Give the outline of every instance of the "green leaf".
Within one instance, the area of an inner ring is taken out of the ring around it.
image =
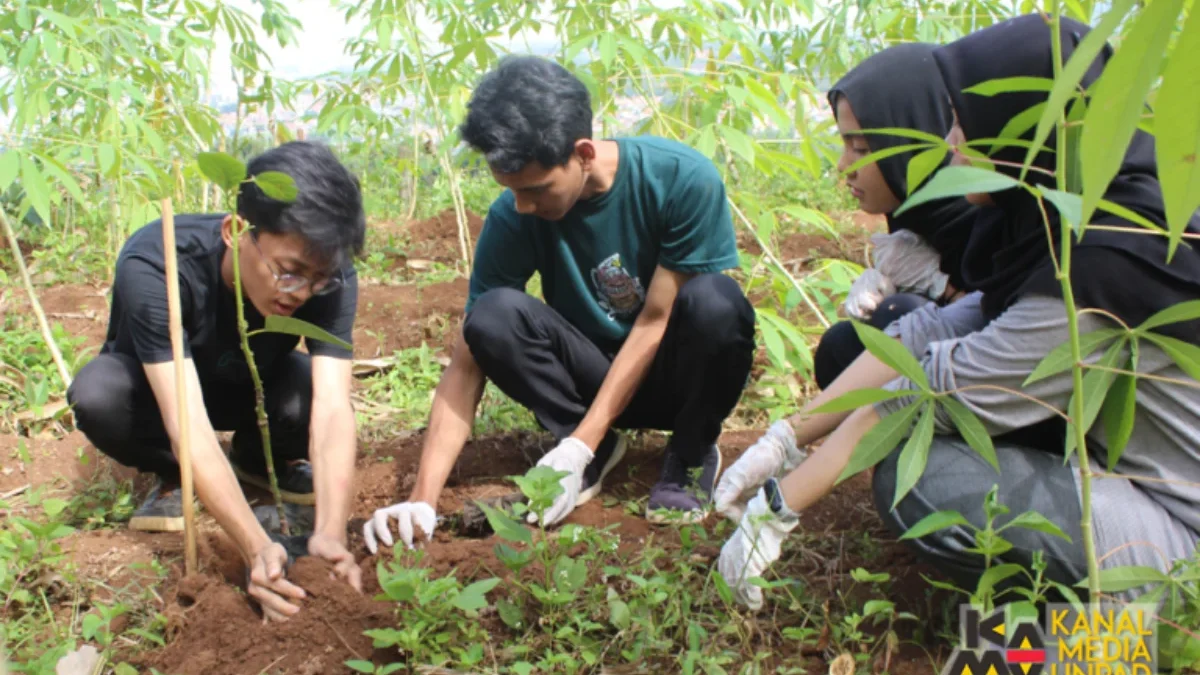
[[[1009,189],[1019,185],[1018,181],[1004,174],[987,169],[971,166],[949,166],[941,169],[922,187],[906,199],[894,215],[900,215],[909,209],[929,201],[951,197],[958,197],[973,193],[989,193]]]
[[[1116,215],[1144,228],[1150,230],[1167,235],[1167,230],[1146,218],[1140,214],[1128,208],[1105,199],[1101,199],[1097,209]]]
[[[529,544],[532,544],[532,534],[528,529],[517,522],[506,513],[481,502],[476,501],[477,505],[482,509],[489,523],[496,535],[507,541]]]
[[[847,392],[813,410],[808,414],[818,414],[842,412],[853,410],[882,401],[913,395],[915,393],[909,390],[891,391],[883,389],[858,389]]]
[[[59,514],[63,512],[68,505],[68,502],[64,500],[55,498],[49,498],[42,501],[42,507],[46,515],[51,519],[56,518]]]
[[[298,194],[298,190],[292,177],[285,173],[277,171],[267,171],[252,177],[253,182],[260,187],[266,196],[274,200],[287,203],[294,202]]]
[[[1048,92],[1052,90],[1054,82],[1051,78],[1024,76],[998,78],[988,80],[964,89],[964,93],[971,93],[988,97],[1003,93],[1024,92]]]
[[[1104,401],[1101,414],[1106,436],[1108,470],[1113,471],[1129,440],[1133,429],[1136,406],[1136,393],[1137,377],[1123,374],[1117,376],[1115,381]]]
[[[1089,222],[1101,198],[1120,168],[1141,116],[1146,110],[1145,102],[1147,94],[1160,71],[1160,66],[1173,29],[1178,19],[1184,0],[1156,0],[1145,5],[1122,39],[1121,45],[1091,89],[1091,101],[1084,121],[1080,149],[1083,184],[1083,222]]]
[[[32,207],[42,218],[45,223],[50,223],[50,191],[44,176],[33,160],[27,157],[21,157],[21,175],[23,187]]]
[[[331,334],[323,329],[308,322],[296,318],[277,315],[270,315],[265,318],[264,327],[248,334],[252,336],[265,332],[289,334],[320,341],[328,342],[348,350],[353,350],[352,345]]]
[[[839,483],[875,465],[897,448],[908,432],[913,418],[920,409],[922,402],[918,401],[883,418],[865,434],[856,446],[849,461],[836,482]]]
[[[935,171],[939,168],[949,151],[949,147],[934,147],[915,155],[909,162],[906,175],[907,187],[910,194],[914,191]]]
[[[1157,312],[1135,329],[1139,334],[1143,334],[1158,327],[1174,323],[1200,319],[1200,299],[1176,304]]]
[[[1172,256],[1189,219],[1200,205],[1200,114],[1200,68],[1195,67],[1200,61],[1200,13],[1193,9],[1168,60],[1162,76],[1162,83],[1155,99],[1155,126],[1157,166],[1167,220],[1171,234],[1169,257]]]
[[[346,666],[357,672],[371,674],[375,672],[375,668],[373,662],[362,660],[350,660],[343,662]]]
[[[101,617],[95,614],[88,614],[83,617],[81,624],[81,629],[82,637],[86,640],[90,640],[97,636],[98,630],[103,627],[104,621]]]
[[[492,590],[499,582],[498,577],[476,582],[465,588],[454,597],[452,605],[464,611],[475,611],[487,607],[486,593]]]
[[[938,397],[938,401],[943,405],[954,423],[959,433],[967,443],[973,449],[999,473],[1000,469],[993,442],[985,427],[968,408],[950,394]]]
[[[1082,221],[1082,196],[1053,189],[1038,184],[1037,188],[1040,193],[1055,206],[1064,221],[1065,219],[1073,230],[1077,232]]]
[[[877,614],[886,614],[892,612],[895,606],[892,602],[884,600],[870,600],[865,603],[863,607],[863,616],[868,617]]]
[[[609,619],[613,626],[623,631],[629,627],[631,620],[631,614],[627,603],[618,599],[609,601],[609,606],[610,612]]]
[[[898,461],[896,490],[892,506],[893,510],[918,482],[926,467],[930,448],[933,439],[934,421],[934,404],[926,404],[913,432],[902,450]]]
[[[1166,336],[1151,333],[1144,336],[1166,352],[1179,367],[1194,379],[1200,380],[1200,346]]]
[[[1105,370],[1087,369],[1083,378],[1084,415],[1083,426],[1085,431],[1090,430],[1098,415],[1109,390],[1116,377],[1115,373]],[[1107,368],[1116,368],[1121,351],[1127,343],[1127,339],[1121,339],[1114,342],[1096,364]],[[1068,458],[1077,448],[1076,434],[1068,430],[1066,445],[1066,454]],[[1074,400],[1077,393],[1073,393],[1067,411],[1074,411]]]
[[[610,68],[616,56],[617,44],[611,32],[603,32],[600,36],[598,45],[601,61],[605,68]]]
[[[1122,566],[1099,570],[1099,577],[1100,587],[1103,592],[1115,593],[1157,582],[1161,583],[1168,580],[1167,575],[1154,568],[1143,566]],[[1087,588],[1089,579],[1085,578],[1075,584],[1076,588]]]
[[[949,527],[958,526],[970,528],[971,524],[962,514],[956,511],[945,510],[932,513],[924,517],[900,536],[900,540],[911,539],[916,539]]]
[[[236,189],[239,184],[246,179],[246,168],[244,164],[228,154],[217,152],[205,152],[199,154],[197,158],[198,165],[202,174],[219,187],[227,192]]]
[[[992,591],[999,582],[1021,573],[1024,569],[1021,565],[1013,563],[1007,563],[994,566],[986,570],[980,578],[977,588],[976,595],[981,597],[986,595]]]
[[[717,140],[711,124],[703,127],[699,132],[694,143],[695,149],[710,159],[714,156],[717,142]]]
[[[116,152],[114,146],[109,143],[101,143],[98,148],[98,155],[100,172],[106,176],[110,174],[116,162]]]
[[[1019,515],[1000,527],[997,531],[1002,531],[1012,527],[1018,527],[1026,529],[1030,529],[1055,536],[1070,542],[1071,538],[1058,526],[1041,514],[1035,511],[1028,511]]]
[[[0,191],[7,191],[8,189],[16,179],[20,170],[21,158],[20,154],[14,150],[8,150],[0,154]]]
[[[1073,364],[1070,341],[1057,346],[1042,360],[1022,385],[1026,387],[1033,383],[1071,368]],[[1089,355],[1104,343],[1126,332],[1121,328],[1107,328],[1093,331],[1080,335],[1081,356],[1086,359]]]
[[[498,613],[505,624],[514,629],[520,630],[524,621],[524,616],[519,606],[507,600],[499,600],[496,605]]]
[[[1100,23],[1085,35],[1061,70],[1048,97],[1031,144],[1024,162],[1026,168],[1030,165],[1036,153],[1041,150],[1067,104],[1076,94],[1082,78],[1106,44],[1107,40],[1116,30],[1124,17],[1134,4],[1134,0],[1114,0],[1110,9],[1101,19]],[[1046,29],[1051,32],[1054,28],[1050,26]],[[1024,178],[1025,169],[1019,177]]]
[[[917,385],[924,391],[929,391],[930,387],[926,374],[920,363],[904,346],[900,341],[890,337],[882,331],[867,324],[857,321],[852,324],[859,338],[869,352],[888,366]]]
[[[866,135],[885,135],[894,136],[919,140],[938,145],[947,146],[945,139],[934,134],[914,129],[890,127],[863,129],[859,133]]]
[[[734,153],[738,155],[747,162],[753,164],[755,156],[755,147],[754,142],[747,134],[736,128],[724,125],[720,125],[718,129],[721,135]]]
[[[764,342],[767,349],[767,353],[771,360],[776,366],[785,367],[787,363],[786,353],[786,349],[776,327],[764,321],[760,326]]]
[[[868,165],[876,163],[884,159],[907,152],[912,152],[921,151],[929,149],[929,145],[925,143],[909,144],[889,147],[869,154],[856,161],[840,172],[844,175],[855,172]]]

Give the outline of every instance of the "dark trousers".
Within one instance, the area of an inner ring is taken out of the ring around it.
[[[679,291],[664,336],[644,381],[613,426],[622,429],[652,429],[673,431],[671,446],[683,461],[699,462],[720,434],[722,423],[734,408],[748,380],[754,353],[755,312],[735,281],[721,274],[703,274],[688,280]],[[503,288],[490,290],[478,298],[463,327],[466,342],[485,375],[504,393],[533,412],[541,425],[559,439],[569,436],[584,417],[607,375],[616,353],[601,349],[551,307],[521,291]]]
[[[179,482],[179,468],[158,405],[141,364],[131,355],[104,352],[83,367],[68,390],[67,398],[74,411],[78,427],[96,448],[122,465],[157,475],[168,483]],[[264,395],[274,460],[277,467],[290,460],[307,459],[312,391],[310,356],[299,352],[292,352],[279,360],[271,372],[263,375]],[[248,382],[244,385],[204,386],[203,395],[210,421],[215,431],[234,431],[233,448],[241,467],[251,472],[266,473],[261,438],[257,424],[253,386]]]
[[[841,321],[829,328],[823,335],[814,353],[814,377],[819,387],[823,390],[829,387],[832,383],[865,349],[854,328],[852,321]],[[915,294],[899,293],[885,298],[866,323],[882,331],[895,320],[929,302],[927,298]]]

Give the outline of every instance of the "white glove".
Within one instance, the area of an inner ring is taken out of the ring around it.
[[[363,525],[363,535],[370,553],[374,555],[377,551],[376,537],[388,546],[393,546],[393,539],[389,527],[389,518],[395,518],[401,539],[409,549],[413,549],[414,525],[418,526],[425,532],[427,541],[431,540],[437,521],[436,512],[430,504],[423,502],[404,502],[376,510],[373,516]]]
[[[724,472],[714,492],[714,509],[736,522],[742,518],[747,502],[770,477],[780,477],[796,468],[807,457],[807,452],[796,447],[792,426],[785,419],[774,423],[763,436],[745,451],[738,460]]]
[[[798,525],[798,515],[784,505],[784,512],[778,516],[769,509],[764,491],[760,491],[750,502],[737,530],[723,546],[718,563],[719,572],[733,592],[735,599],[753,610],[762,608],[762,589],[749,583],[750,579],[762,576],[763,572],[780,556],[782,543],[787,534]]]
[[[867,268],[852,284],[843,306],[847,315],[857,320],[864,321],[868,320],[881,302],[887,297],[895,293],[896,289],[892,282],[878,270],[874,268]]]
[[[566,437],[537,463],[538,466],[548,466],[556,470],[570,472],[560,482],[564,489],[544,514],[545,526],[551,526],[565,518],[575,507],[581,488],[584,470],[592,460],[594,452],[584,443],[575,437]],[[526,521],[531,524],[537,523],[537,513],[530,512]]]
[[[874,244],[874,264],[881,274],[887,277],[897,290],[919,294],[935,300],[944,294],[949,278],[940,268],[941,254],[918,235],[910,230],[902,229],[890,234],[878,234],[871,237]]]

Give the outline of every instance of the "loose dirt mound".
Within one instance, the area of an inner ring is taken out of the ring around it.
[[[447,209],[428,219],[412,222],[407,228],[411,243],[410,258],[426,258],[444,262],[453,262],[461,259],[461,249],[458,237],[458,224],[454,209]],[[467,211],[467,223],[470,234],[470,244],[472,252],[484,225],[483,219],[475,213]]]
[[[450,351],[456,338],[468,292],[468,283],[466,278],[424,286],[410,285],[385,286],[381,285],[360,286],[354,336],[355,358],[373,358],[390,356],[394,351],[419,346],[424,342]]]

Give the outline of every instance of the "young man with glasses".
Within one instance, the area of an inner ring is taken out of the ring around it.
[[[250,181],[240,186],[236,206],[242,224],[235,230],[232,214],[180,214],[175,220],[193,469],[198,498],[240,549],[251,570],[250,592],[271,619],[294,615],[304,592],[283,578],[287,555],[282,545],[273,542],[253,513],[236,479],[265,487],[267,473],[256,415],[254,388],[242,349],[237,323],[232,244],[237,231],[245,314],[251,332],[263,327],[267,315],[295,316],[350,342],[357,301],[357,281],[351,258],[362,251],[366,225],[358,181],[324,145],[307,142],[287,143],[250,160],[248,175],[277,170],[292,176],[299,191],[296,201],[287,204],[270,199]],[[80,371],[67,394],[79,427],[98,449],[120,463],[157,476],[157,484],[129,521],[131,529],[169,532],[183,527],[177,446],[176,391],[169,334],[162,224],[158,219],[135,232],[124,245],[116,263],[108,332],[101,352]],[[350,400],[352,352],[327,342],[305,340],[307,354],[295,350],[299,337],[267,332],[249,339],[263,384],[276,474],[285,501],[315,506],[315,524],[308,552],[332,561],[343,578],[361,590],[360,572],[345,546],[355,459],[355,423]],[[234,431],[231,456],[226,459],[214,431]]]

